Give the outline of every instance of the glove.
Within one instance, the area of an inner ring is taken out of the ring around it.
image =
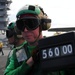
[[[39,51],[38,47],[34,47],[36,48],[32,51],[32,57],[34,62],[40,61],[39,60]]]

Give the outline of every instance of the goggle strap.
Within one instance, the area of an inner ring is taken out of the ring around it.
[[[51,19],[41,19],[42,23],[44,22],[47,23],[51,23]]]

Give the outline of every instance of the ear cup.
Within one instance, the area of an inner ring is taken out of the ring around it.
[[[39,7],[41,11],[41,12],[38,16],[42,19],[43,19],[42,23],[41,24],[42,30],[48,30],[51,26],[51,19],[49,19],[47,15],[44,11],[42,7],[41,9],[40,5]]]
[[[51,26],[51,22],[47,22],[51,20],[50,18],[49,20],[47,14],[46,16],[45,14],[43,18],[44,20],[42,24],[42,30],[48,30]]]
[[[44,23],[42,26],[42,30],[47,30],[51,27],[51,23]]]

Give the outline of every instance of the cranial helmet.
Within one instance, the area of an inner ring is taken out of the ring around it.
[[[7,28],[10,29],[14,29],[15,23],[16,22],[11,22],[8,26]]]
[[[40,6],[36,5],[26,5],[22,8],[21,8],[19,12],[18,12],[16,16],[18,21],[20,18],[21,20],[21,16],[25,14],[31,14],[36,15],[40,20],[41,18],[41,24],[38,26],[40,26],[42,30],[46,30],[50,28],[51,24],[51,19],[48,19],[48,17],[46,13],[45,14],[43,10]]]
[[[17,29],[16,24],[15,22],[11,22],[8,26],[6,32],[6,37],[9,38],[13,36],[15,36],[15,38],[22,38],[21,31]]]

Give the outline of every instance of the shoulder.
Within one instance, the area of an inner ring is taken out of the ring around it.
[[[12,55],[13,53],[13,50],[11,50],[8,55],[9,59]]]

